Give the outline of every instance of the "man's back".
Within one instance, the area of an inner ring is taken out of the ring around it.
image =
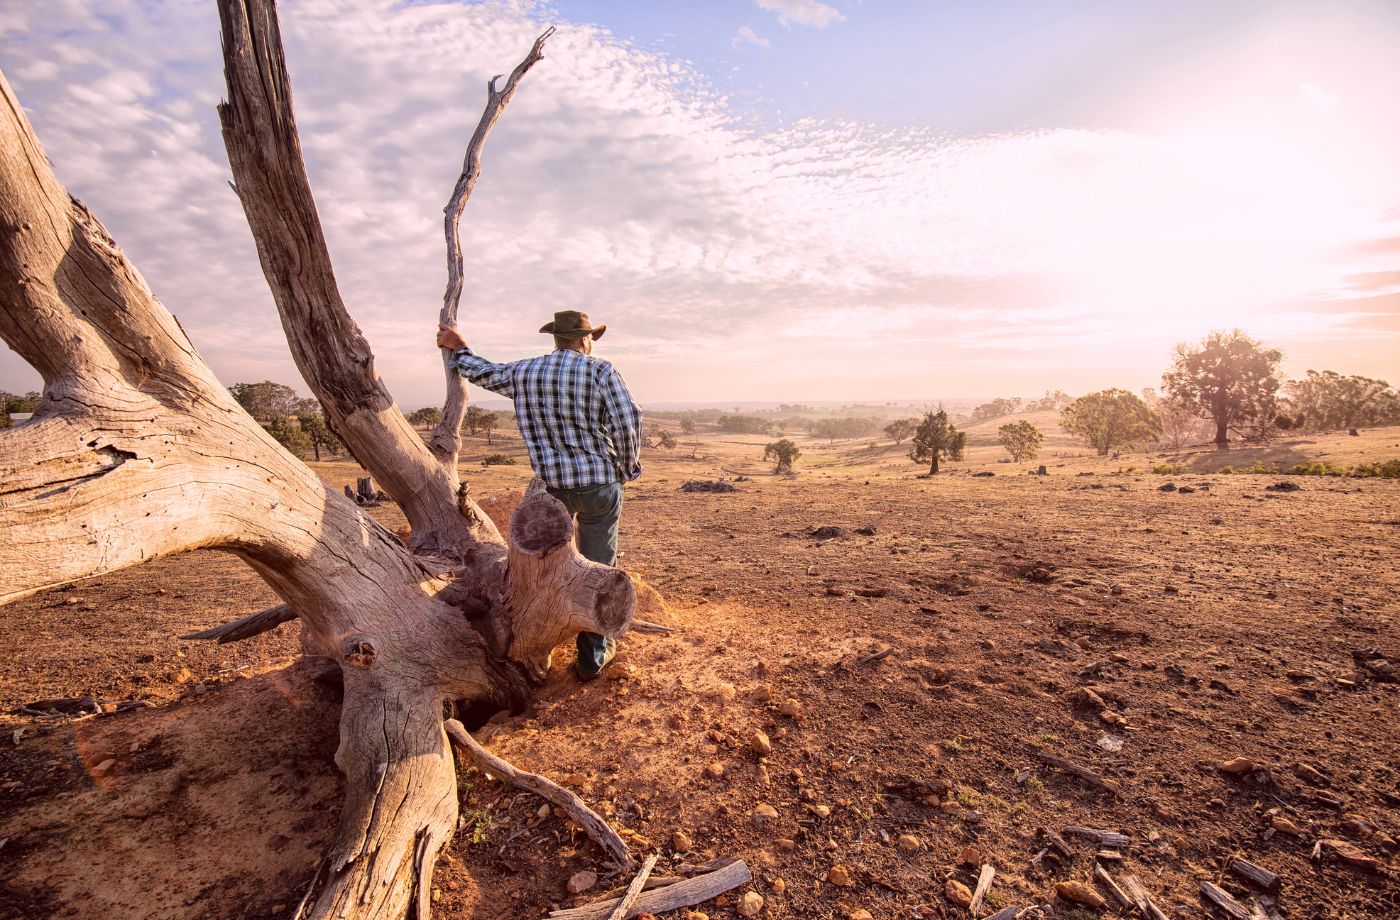
[[[516,417],[529,454],[532,468],[548,486],[565,489],[633,480],[639,473],[640,412],[611,363],[570,349],[561,348],[541,356],[498,365],[486,361],[463,348],[455,361],[473,383],[513,399]]]

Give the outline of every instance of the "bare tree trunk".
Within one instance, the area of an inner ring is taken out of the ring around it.
[[[414,554],[350,499],[335,491],[283,448],[234,401],[99,222],[59,184],[3,73],[0,86],[0,336],[44,378],[43,399],[32,420],[0,432],[0,604],[37,591],[195,548],[218,548],[243,557],[302,621],[305,647],[338,661],[346,682],[337,763],[346,776],[347,796],[336,837],[301,908],[302,917],[428,917],[432,865],[458,818],[454,767],[443,725],[444,702],[467,699],[518,707],[535,685],[553,647],[583,630],[617,637],[629,626],[637,597],[626,573],[586,561],[576,552],[569,513],[542,489],[533,491],[512,517],[512,546],[457,486],[457,475],[417,438],[374,371],[373,355],[340,299],[302,161],[272,0],[220,0],[229,101],[219,108],[238,190],[297,365],[350,451],[403,509],[412,524]]]
[[[932,454],[932,456],[929,471],[929,475],[936,475],[939,471],[939,451],[935,449]]]

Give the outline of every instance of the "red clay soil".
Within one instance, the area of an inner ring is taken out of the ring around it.
[[[1225,870],[1234,856],[1253,860],[1283,877],[1277,903],[1286,920],[1400,917],[1395,838],[1400,835],[1400,688],[1384,661],[1399,661],[1400,482],[1300,477],[1300,491],[1266,491],[1280,477],[1185,474],[1170,479],[1127,474],[1029,476],[1004,466],[925,479],[833,466],[786,478],[754,475],[728,494],[681,493],[683,479],[719,472],[713,458],[656,462],[626,497],[623,562],[665,594],[677,633],[628,637],[610,679],[579,685],[565,649],[529,712],[493,720],[477,736],[516,765],[563,781],[630,834],[635,853],[660,850],[660,866],[733,854],[750,862],[757,881],[698,910],[730,918],[744,889],[764,895],[763,917],[841,918],[862,907],[875,917],[968,917],[945,894],[948,879],[974,886],[978,862],[997,869],[985,907],[1055,902],[1055,916],[1095,916],[1054,896],[1057,881],[1091,881],[1098,844],[1068,836],[1069,857],[1057,856],[1037,829],[1094,828],[1130,837],[1111,873],[1136,875],[1170,917],[1224,916],[1200,901],[1199,882],[1214,881],[1246,903],[1258,893]],[[336,689],[294,662],[297,624],[234,646],[211,647],[172,638],[276,601],[251,573],[225,557],[197,552],[0,608],[0,706],[71,696],[152,700],[154,707],[87,717],[6,715],[0,805],[0,917],[283,917],[297,901],[337,820]],[[463,823],[434,876],[435,909],[446,918],[543,918],[552,906],[584,901],[627,879],[607,879],[577,899],[564,888],[573,872],[601,867],[601,851],[539,802],[463,767]],[[1116,795],[1039,762],[1037,751],[1065,757],[1122,787]],[[478,495],[520,486],[526,470],[474,473]],[[1325,841],[1337,839],[1375,861],[1375,869],[1346,864]],[[337,485],[355,472],[343,463],[322,469]],[[1256,767],[1238,775],[1220,769],[1235,757]],[[845,867],[850,885],[833,884],[833,866]],[[753,749],[760,730],[772,751]]]

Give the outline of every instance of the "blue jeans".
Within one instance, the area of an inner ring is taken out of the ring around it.
[[[624,488],[618,481],[599,485],[570,489],[547,488],[548,492],[562,503],[577,520],[577,544],[580,554],[591,561],[610,566],[615,565],[617,540]],[[578,667],[580,675],[586,678],[594,677],[607,663],[610,657],[609,642],[602,635],[586,632],[577,635]]]

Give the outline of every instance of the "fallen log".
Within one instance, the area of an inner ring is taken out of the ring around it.
[[[1250,920],[1255,914],[1242,904],[1230,894],[1211,882],[1200,882],[1199,887],[1203,897],[1234,920]]]
[[[661,913],[702,903],[752,880],[752,874],[744,861],[737,860],[713,872],[693,877],[666,887],[644,892],[629,910],[628,917],[634,917],[642,913]],[[597,901],[578,907],[554,911],[549,914],[550,920],[607,920],[621,899],[613,898]]]
[[[297,618],[296,612],[287,604],[281,604],[218,626],[180,636],[181,640],[214,640],[218,644],[240,641],[271,630],[284,623]]]
[[[1070,774],[1106,791],[1116,794],[1121,791],[1121,785],[1117,781],[1106,778],[1087,768],[1066,759],[1044,752],[1036,752],[1035,756],[1041,761],[1062,771]]]
[[[1280,884],[1280,876],[1250,861],[1240,858],[1234,858],[1229,865],[1229,870],[1245,881],[1262,890],[1270,892],[1276,891]]]
[[[503,759],[489,752],[476,741],[459,721],[449,718],[444,724],[448,737],[481,769],[516,787],[533,793],[561,808],[625,870],[635,865],[620,835],[602,818],[573,793],[544,777],[518,769]]]
[[[1129,837],[1117,832],[1075,827],[1065,827],[1064,833],[1073,836],[1083,837],[1094,840],[1101,846],[1119,849],[1127,848],[1131,842]]]

